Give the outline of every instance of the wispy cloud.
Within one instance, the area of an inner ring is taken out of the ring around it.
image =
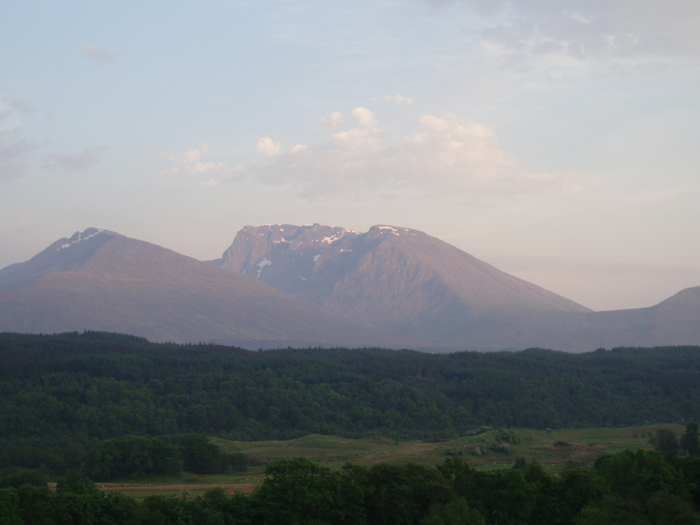
[[[100,156],[104,149],[96,147],[92,147],[85,149],[82,153],[75,155],[63,155],[55,154],[47,157],[44,162],[45,169],[54,169],[59,168],[71,172],[78,172],[87,171],[100,161]]]
[[[26,174],[27,166],[27,162],[31,153],[37,149],[37,146],[21,137],[21,128],[17,126],[9,129],[0,129],[0,181],[10,179],[21,177]]]
[[[384,96],[384,100],[395,103],[395,104],[400,105],[413,106],[413,101],[410,97],[404,96],[398,94],[394,96],[386,95]]]
[[[609,0],[601,3],[582,0],[495,0],[488,2],[480,0],[421,0],[436,11],[449,5],[463,5],[482,17],[482,24],[465,29],[465,33],[480,43],[481,47],[503,66],[526,70],[533,66],[541,69],[552,78],[576,72],[588,64],[610,69],[610,74],[661,74],[677,71],[677,68],[662,68],[659,64],[669,65],[684,58],[700,58],[700,3],[695,0],[678,0],[671,3],[654,0]],[[639,68],[640,64],[655,66]]]
[[[200,147],[187,149],[184,155],[180,156],[176,155],[171,155],[169,159],[176,162],[183,167],[172,166],[169,171],[174,175],[178,175],[183,172],[192,177],[198,177],[204,174],[211,174],[215,172],[222,174],[242,173],[245,169],[240,165],[230,166],[225,162],[204,161],[203,157],[209,152],[209,147],[208,143],[202,143]],[[199,186],[215,186],[218,182],[211,177],[208,181],[199,181]],[[166,174],[165,170],[159,171],[159,178],[165,178]]]
[[[34,105],[27,101],[18,97],[8,96],[0,94],[0,121],[14,113],[16,111],[26,114],[34,113],[35,111]]]
[[[78,52],[79,55],[91,61],[96,66],[104,66],[113,65],[116,61],[116,53],[111,50],[106,48],[102,48],[90,43],[85,43]]]

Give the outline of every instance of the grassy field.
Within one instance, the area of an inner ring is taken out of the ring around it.
[[[430,442],[414,441],[400,442],[384,437],[354,440],[329,436],[311,435],[287,441],[239,442],[213,438],[225,453],[242,452],[248,455],[252,466],[242,475],[196,475],[184,472],[178,477],[164,478],[126,479],[113,483],[98,483],[106,491],[117,491],[138,499],[154,494],[197,496],[214,487],[221,487],[229,493],[240,491],[250,494],[262,480],[265,463],[302,456],[322,465],[337,469],[347,462],[364,465],[370,465],[382,462],[414,462],[432,465],[441,464],[448,455],[461,458],[477,469],[510,468],[517,457],[523,457],[528,461],[536,461],[552,472],[558,472],[570,466],[583,466],[591,464],[599,456],[627,449],[649,448],[649,434],[666,427],[679,435],[685,430],[683,425],[669,424],[619,428],[565,429],[543,431],[537,430],[513,430],[517,443],[508,443],[510,453],[490,450],[499,431],[493,430],[444,442]],[[477,447],[483,455],[475,455]]]

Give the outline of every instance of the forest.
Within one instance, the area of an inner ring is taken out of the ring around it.
[[[386,436],[395,439],[441,439],[462,436],[483,425],[505,428],[562,428],[620,426],[670,422],[700,421],[700,347],[687,347],[602,349],[578,355],[535,348],[518,352],[434,354],[377,349],[314,348],[253,351],[207,344],[193,345],[155,344],[136,337],[96,332],[49,335],[0,334],[0,467],[38,467],[42,464],[57,473],[84,464],[88,451],[103,441],[128,436],[151,436],[173,446],[187,434],[205,434],[233,440],[289,439],[313,433],[349,437]]]
[[[381,463],[369,467],[347,464],[337,472],[302,458],[276,461],[266,467],[264,481],[252,495],[227,494],[220,488],[211,489],[201,497],[148,495],[141,503],[116,493],[103,492],[81,474],[70,470],[59,482],[55,492],[50,491],[45,481],[32,473],[15,474],[0,479],[0,522],[4,525],[62,524],[101,525],[255,525],[299,524],[320,525],[461,525],[611,525],[697,525],[700,521],[700,457],[637,450],[600,458],[593,468],[571,468],[556,476],[549,474],[537,463],[516,462],[513,468],[480,472],[458,458],[448,458],[437,468],[413,463],[403,464]]]

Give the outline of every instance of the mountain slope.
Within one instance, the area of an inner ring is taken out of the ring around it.
[[[363,234],[340,228],[315,224],[311,226],[277,225],[245,228],[237,234],[232,245],[223,255],[221,267],[249,275],[333,316],[427,344],[461,347],[500,348],[515,345],[518,336],[506,327],[492,327],[495,321],[523,320],[522,324],[531,324],[552,313],[586,313],[588,309],[560,296],[503,272],[444,242],[416,230],[386,226],[375,226]],[[502,332],[494,339],[489,335],[494,330]]]
[[[222,268],[249,275],[335,317],[411,340],[417,348],[492,349],[540,347],[571,351],[590,351],[600,347],[700,344],[700,287],[687,289],[651,308],[601,312],[594,312],[569,300],[501,271],[446,243],[416,230],[387,226],[374,226],[364,234],[341,228],[315,224],[310,226],[272,225],[242,228],[219,262]]]
[[[27,262],[10,266],[0,271],[0,331],[46,333],[88,329],[121,332],[144,336],[154,341],[190,342],[216,341],[256,348],[285,345],[393,345],[395,341],[369,330],[361,330],[342,321],[322,314],[261,283],[148,243],[128,238],[112,232],[91,228],[68,239],[61,239]]]

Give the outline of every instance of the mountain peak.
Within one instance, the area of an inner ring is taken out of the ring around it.
[[[52,244],[49,248],[53,247],[60,243],[60,245],[56,250],[61,250],[85,241],[105,232],[110,233],[107,230],[91,227],[81,232],[76,232],[69,238],[64,238],[59,240]]]

